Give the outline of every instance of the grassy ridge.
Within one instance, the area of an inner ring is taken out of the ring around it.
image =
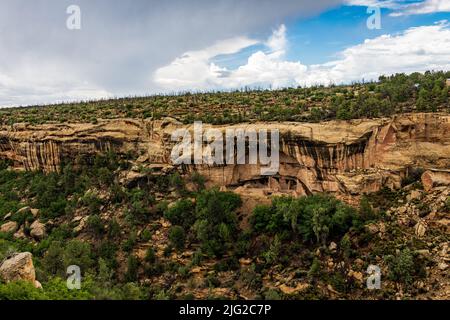
[[[52,122],[96,122],[100,119],[131,118],[149,118],[158,119],[168,116],[175,118],[186,124],[198,120],[208,123],[219,124],[228,124],[252,121],[317,121],[335,119],[371,118],[406,112],[432,112],[449,110],[448,88],[445,80],[450,78],[450,71],[437,71],[439,72],[414,73],[410,75],[398,74],[389,77],[381,76],[378,82],[364,83],[342,86],[319,86],[304,88],[288,88],[280,90],[246,90],[230,92],[188,93],[177,95],[159,95],[144,97],[133,97],[43,106],[35,106],[0,110],[1,124],[10,124],[22,122],[37,124]]]

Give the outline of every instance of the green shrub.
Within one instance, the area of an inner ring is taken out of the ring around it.
[[[64,267],[66,268],[71,265],[75,265],[79,266],[82,272],[86,272],[90,270],[93,266],[94,260],[93,262],[92,256],[91,247],[89,243],[84,242],[77,240],[70,240],[67,244],[64,250],[63,257]]]
[[[115,183],[110,187],[110,192],[111,196],[110,199],[113,204],[118,204],[122,203],[127,199],[127,195],[125,191],[123,190],[121,186]]]
[[[169,178],[169,182],[171,187],[175,188],[175,189],[178,194],[182,196],[186,195],[186,187],[184,182],[180,174],[178,173],[173,173]]]
[[[184,247],[186,236],[184,229],[180,226],[173,226],[169,231],[169,240],[174,248],[178,250],[182,250]]]
[[[127,238],[124,242],[122,246],[122,249],[127,252],[129,252],[133,249],[136,244],[137,240],[137,237],[136,232],[130,232],[129,236]]]
[[[113,239],[119,236],[120,234],[121,227],[120,226],[116,219],[113,218],[109,223],[108,226],[108,232],[107,230],[108,237]]]
[[[281,197],[272,199],[272,207],[262,206],[257,207],[250,218],[253,230],[258,233],[278,234],[282,233],[286,230],[290,229],[293,235],[301,235],[306,240],[315,240],[324,244],[329,237],[339,237],[346,233],[352,226],[358,224],[358,220],[355,210],[341,202],[330,196],[317,194],[312,196],[304,197],[296,199],[289,197]]]
[[[50,244],[42,260],[41,259],[42,266],[47,273],[51,275],[59,275],[63,276],[65,272],[63,254],[64,256],[64,248],[62,242],[56,241],[50,242]]]
[[[120,300],[129,300],[127,301],[134,300],[144,300],[145,296],[142,290],[137,284],[133,283],[125,283],[120,289]]]
[[[169,257],[171,254],[173,250],[173,248],[171,244],[167,245],[164,249],[163,253],[164,257]]]
[[[86,195],[81,198],[81,203],[82,205],[87,207],[88,209],[88,214],[91,215],[96,215],[100,214],[100,208],[102,205],[102,200],[92,193],[87,193]]]
[[[99,168],[96,173],[97,179],[99,186],[108,186],[114,183],[114,174],[107,168]]]
[[[18,281],[16,282],[11,282],[7,284],[0,284],[0,300],[46,300],[47,298],[42,290],[36,289],[30,282],[24,281]]]
[[[68,203],[64,196],[60,196],[60,197],[54,200],[46,207],[42,208],[42,217],[46,219],[53,219],[62,216],[66,214],[66,210]]]
[[[342,238],[340,242],[340,247],[343,254],[346,259],[350,258],[352,251],[351,247],[352,245],[350,238],[348,234],[345,234]]]
[[[263,254],[264,259],[265,259],[267,264],[272,264],[279,260],[281,248],[281,242],[278,236],[275,236],[273,240],[270,245],[269,249],[265,252]]]
[[[213,274],[209,274],[205,280],[205,285],[209,288],[215,288],[219,287],[221,283],[217,276]]]
[[[178,225],[183,226],[188,231],[194,223],[196,219],[195,212],[195,205],[190,199],[184,199],[177,202],[165,211],[164,216],[169,221],[174,225]]]
[[[193,266],[197,266],[201,265],[201,263],[203,259],[203,255],[201,251],[202,250],[196,250],[198,251],[194,252],[191,263]]]
[[[238,259],[234,256],[232,256],[219,261],[214,265],[214,270],[218,272],[221,272],[233,270],[237,270],[240,268],[240,264]]]
[[[156,255],[155,251],[153,247],[149,247],[146,252],[145,259],[146,262],[153,263],[156,261]]]
[[[317,277],[320,274],[321,270],[321,266],[320,261],[316,258],[315,257],[308,272],[308,277],[313,278]]]
[[[117,265],[116,256],[117,250],[118,252],[118,247],[115,243],[111,241],[105,240],[100,243],[98,250],[98,256],[105,261],[110,268],[115,268]]]
[[[392,280],[401,282],[407,285],[411,284],[413,280],[415,274],[415,270],[414,257],[411,251],[407,248],[401,251],[398,255],[394,256],[387,256],[386,258],[389,268],[389,276]]]
[[[198,195],[196,205],[196,212],[197,220],[194,226],[197,237],[201,243],[203,252],[211,256],[221,256],[227,250],[234,246],[234,241],[237,237],[239,232],[236,211],[241,206],[241,200],[239,196],[231,192],[221,192],[216,189],[212,189],[203,192]]]
[[[131,255],[128,257],[127,264],[127,270],[125,276],[126,283],[127,282],[133,282],[137,281],[138,274],[139,262],[137,258],[135,256]]]
[[[13,166],[13,162],[11,160],[7,159],[1,159],[0,162],[0,171],[2,170],[4,170],[8,169],[12,164]]]
[[[257,272],[256,273],[256,268],[254,264],[247,268],[243,269],[240,273],[239,280],[247,287],[254,290],[259,290],[263,284],[261,275]]]
[[[184,279],[188,278],[188,277],[190,273],[190,271],[188,267],[184,266],[180,266],[177,271],[177,272],[180,276],[180,277]]]
[[[201,191],[205,189],[205,178],[197,172],[195,172],[191,175],[190,179],[192,183],[196,186],[196,190],[197,192]]]
[[[25,222],[31,222],[35,219],[34,218],[30,210],[23,210],[25,211],[15,213],[11,216],[11,220],[17,222],[19,226],[25,224]]]
[[[135,222],[139,223],[147,221],[150,215],[150,206],[154,203],[154,198],[143,190],[138,188],[135,188],[129,192],[128,196],[129,200],[129,213]]]
[[[363,221],[367,221],[376,219],[377,216],[369,201],[367,196],[365,195],[361,197],[359,208],[359,214],[361,218]]]
[[[268,289],[264,294],[265,301],[266,300],[280,300],[282,299],[280,294],[277,290],[273,289]]]
[[[46,299],[53,300],[89,300],[94,298],[93,294],[90,291],[92,285],[90,279],[83,278],[80,290],[68,290],[66,280],[61,278],[56,277],[51,279],[47,282],[43,284],[44,291],[42,290],[46,297]]]
[[[250,218],[250,222],[253,230],[257,233],[263,233],[275,234],[284,230],[288,228],[289,224],[285,221],[283,216],[280,211],[275,211],[272,207],[264,205],[259,205],[255,207]]]
[[[52,241],[56,240],[61,241],[71,238],[73,235],[73,230],[70,226],[70,225],[65,223],[58,226],[57,226],[51,231],[50,236]]]
[[[87,221],[87,228],[95,234],[100,236],[104,234],[105,228],[104,224],[102,220],[98,215],[93,215],[95,216],[89,216],[88,220]]]
[[[143,230],[140,236],[140,237],[143,242],[147,242],[151,240],[152,238],[152,234],[150,230],[146,229],[144,230]]]

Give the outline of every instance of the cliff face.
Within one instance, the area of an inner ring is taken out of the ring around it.
[[[280,166],[278,174],[269,177],[261,175],[260,165],[225,165],[219,166],[197,165],[184,166],[180,169],[187,174],[195,170],[207,178],[208,184],[237,189],[245,193],[255,192],[263,195],[281,193],[300,195],[324,191],[348,194],[376,191],[385,186],[394,188],[400,186],[401,179],[413,168],[445,170],[450,168],[450,114],[405,114],[386,119],[324,122],[319,124],[313,123],[260,123],[235,125],[230,128],[280,130]],[[47,172],[58,170],[63,161],[78,161],[91,158],[96,154],[111,150],[121,155],[130,154],[135,162],[144,166],[173,168],[170,158],[170,153],[175,143],[171,141],[171,133],[180,128],[192,130],[192,126],[185,126],[171,119],[157,121],[126,119],[101,121],[97,124],[51,124],[39,125],[21,124],[0,127],[0,157],[12,160],[16,168],[28,170],[43,170]],[[231,126],[213,126],[223,131]],[[204,124],[204,129],[212,127]]]

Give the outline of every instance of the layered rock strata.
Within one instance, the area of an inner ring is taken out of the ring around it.
[[[316,123],[267,122],[249,124],[245,123],[228,126],[216,126],[204,125],[202,129],[214,128],[224,132],[228,129],[255,129],[280,130],[280,165],[277,173],[270,176],[261,175],[261,165],[239,164],[211,165],[184,165],[177,168],[187,174],[195,170],[206,177],[208,184],[231,188],[246,188],[266,194],[287,193],[302,195],[317,192],[328,192],[348,194],[376,191],[385,186],[392,188],[398,188],[403,177],[418,168],[438,172],[450,169],[450,114],[421,114],[401,114],[390,118],[369,120],[335,121]],[[155,171],[176,169],[171,160],[170,154],[176,142],[170,138],[175,130],[183,128],[193,132],[193,125],[184,125],[171,118],[166,118],[160,121],[128,119],[100,120],[96,124],[84,123],[46,124],[42,125],[18,124],[0,127],[0,158],[11,160],[17,169],[55,171],[65,162],[88,163],[98,154],[111,150]]]

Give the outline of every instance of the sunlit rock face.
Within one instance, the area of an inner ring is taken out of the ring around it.
[[[261,175],[261,165],[240,164],[210,165],[185,165],[177,167],[172,166],[170,154],[176,142],[171,139],[172,133],[181,127],[193,132],[193,125],[186,126],[170,118],[155,121],[130,119],[101,120],[96,124],[46,124],[42,125],[20,124],[0,127],[0,157],[11,160],[17,169],[29,170],[58,171],[62,163],[89,164],[96,154],[111,150],[145,167],[164,168],[165,172],[177,169],[187,175],[196,170],[206,178],[209,186],[215,185],[223,188],[236,189],[241,193],[252,192],[264,195],[283,194],[303,195],[318,192],[353,194],[376,191],[383,187],[398,188],[403,177],[416,168],[431,169],[435,171],[450,169],[450,114],[405,114],[383,119],[343,121],[334,121],[319,123],[296,123],[286,122],[244,123],[231,126],[216,126],[204,125],[202,129],[214,128],[224,132],[231,128],[279,130],[280,150],[280,163],[278,172],[270,176]]]

